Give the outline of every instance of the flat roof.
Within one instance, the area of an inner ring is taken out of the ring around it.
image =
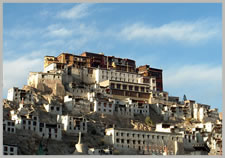
[[[117,130],[125,131],[132,132],[136,132],[147,133],[162,134],[174,135],[178,135],[182,136],[182,134],[180,133],[173,133],[163,132],[149,131],[143,131],[137,130],[126,128],[107,128],[106,130],[112,129]]]

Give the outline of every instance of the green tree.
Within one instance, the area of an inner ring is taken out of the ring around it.
[[[148,115],[145,119],[145,123],[149,126],[153,125],[153,122],[149,116]]]

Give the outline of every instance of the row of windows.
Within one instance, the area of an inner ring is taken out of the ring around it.
[[[121,84],[117,84],[111,83],[110,87],[113,89],[121,89],[122,87],[123,90],[138,91],[144,92],[147,91],[148,92],[149,91],[149,87],[145,87],[135,86],[122,84],[121,86]]]
[[[128,78],[127,80],[124,78],[111,77],[111,78],[107,76],[102,76],[103,81],[104,79],[108,80],[112,79],[110,80],[115,80],[127,82],[133,82],[138,83],[138,80],[136,79],[137,80],[131,79]]]
[[[14,147],[4,146],[4,151],[7,151],[14,152]]]
[[[53,111],[55,109],[54,106],[51,106],[51,111]],[[56,107],[56,111],[60,111],[60,107]]]
[[[109,109],[108,110],[104,108],[102,111],[101,108],[98,108],[98,111],[101,112],[107,112],[107,111],[111,113],[112,111],[113,110]]]
[[[10,132],[14,133],[15,131],[15,127],[12,128],[8,127],[7,130],[5,126],[3,126],[3,131]]]
[[[15,123],[14,122],[6,121],[8,126],[15,126]]]
[[[31,125],[32,123],[34,127],[35,125],[36,127],[37,123],[36,121],[28,120],[22,120],[22,124],[26,124]]]
[[[111,72],[111,76],[114,76],[115,73],[115,76],[122,76],[120,77],[124,76],[125,78],[125,73],[117,72]],[[135,78],[139,77],[139,75],[131,74],[127,73],[128,77]],[[107,77],[110,73],[107,71],[102,71],[102,74],[105,74]]]
[[[111,103],[107,104],[108,103],[99,102],[100,105],[103,104],[105,108],[106,107],[112,108],[112,104]]]
[[[121,137],[125,136],[129,137],[133,137],[133,138],[137,136],[139,138],[141,138],[146,139],[144,138],[150,139],[148,138],[152,139],[156,139],[154,138],[159,139],[164,139],[165,137],[166,136],[152,135],[138,134],[136,134],[132,133],[134,134],[126,133],[120,133],[120,136],[123,136]],[[180,138],[176,137],[171,137],[171,140],[176,140],[174,139],[178,140]],[[119,132],[116,132],[116,136],[119,136]]]

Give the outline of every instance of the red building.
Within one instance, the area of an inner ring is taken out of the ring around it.
[[[162,73],[162,69],[151,68],[149,65],[145,65],[143,66],[139,66],[137,69],[137,71],[138,73],[144,75],[142,76],[147,76],[151,77],[152,76],[156,77],[156,87],[157,91],[163,91],[163,84]]]

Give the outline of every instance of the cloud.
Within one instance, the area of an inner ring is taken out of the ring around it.
[[[94,4],[86,3],[81,3],[83,4],[78,4],[76,5],[72,8],[68,10],[64,10],[58,13],[57,16],[57,17],[67,19],[79,19],[84,17],[88,15],[89,15],[90,12],[89,9],[90,6]]]
[[[222,81],[222,66],[212,67],[214,66],[203,64],[199,64],[201,65],[186,65],[179,68],[171,68],[164,71],[165,79],[165,84],[166,84],[171,87],[179,87],[183,85],[194,85],[210,83],[212,84],[217,83]]]
[[[150,42],[154,42],[158,41],[158,42],[171,40],[178,41],[194,43],[201,41],[207,40],[221,34],[221,24],[220,24],[214,20],[204,19],[205,20],[191,21],[176,21],[156,27],[157,26],[152,26],[141,23],[137,23],[127,26],[120,31],[119,36],[127,40],[132,40],[139,39],[144,40]]]
[[[43,36],[47,37],[45,36],[58,37],[66,37],[72,35],[73,31],[59,25],[52,25],[48,26],[46,30],[46,34]]]
[[[3,94],[5,98],[7,96],[7,92],[9,88],[16,87],[22,88],[23,86],[27,84],[27,80],[29,72],[35,72],[35,71],[39,72],[43,70],[43,59],[39,56],[42,55],[43,57],[43,51],[33,51],[28,55],[20,57],[14,60],[3,60]]]
[[[164,86],[164,90],[169,92],[170,95],[174,95],[174,94],[182,97],[185,93],[188,97],[188,99],[192,99],[195,100],[200,103],[211,104],[219,104],[215,106],[221,108],[222,100],[222,66],[215,66],[204,64],[199,64],[197,65],[186,65],[179,67],[173,67],[166,69],[164,69],[163,78]]]

